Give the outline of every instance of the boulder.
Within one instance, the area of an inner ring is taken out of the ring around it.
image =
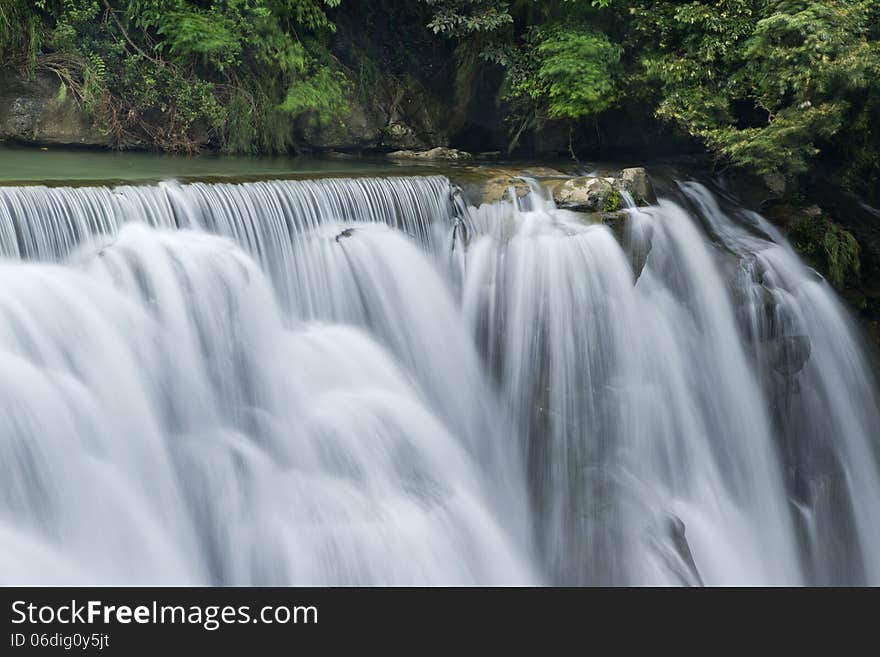
[[[651,182],[646,170],[640,166],[635,168],[626,168],[621,171],[618,180],[618,185],[619,189],[626,191],[632,196],[638,206],[652,205],[657,203],[657,198]]]
[[[572,177],[553,188],[553,197],[558,207],[584,212],[600,212],[606,209],[606,204],[615,190],[613,178]]]
[[[13,69],[0,69],[0,138],[46,145],[110,146],[110,137],[89,116],[74,96],[54,73],[46,71],[35,71],[32,77]]]
[[[399,150],[388,153],[388,158],[399,159],[438,160],[458,161],[471,159],[472,155],[464,151],[446,147],[437,147],[431,149],[422,151],[406,150]]]

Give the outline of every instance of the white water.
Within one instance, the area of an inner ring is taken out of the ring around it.
[[[630,213],[620,246],[610,231],[557,208],[536,188],[523,204],[467,208],[446,179],[434,177],[116,188],[0,188],[0,496],[0,579],[3,583],[158,584],[725,584],[880,583],[880,478],[876,462],[880,421],[873,380],[857,337],[829,287],[802,266],[778,234],[755,214],[726,215],[705,187],[682,184],[690,209],[668,201]]]

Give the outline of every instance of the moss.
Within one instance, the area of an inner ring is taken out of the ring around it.
[[[609,195],[605,200],[603,208],[603,212],[614,212],[620,209],[620,193],[618,189],[613,189]]]
[[[861,266],[859,254],[859,246],[853,235],[821,215],[802,217],[793,224],[789,237],[795,249],[807,263],[825,276],[838,291],[844,289],[848,282],[858,284]]]

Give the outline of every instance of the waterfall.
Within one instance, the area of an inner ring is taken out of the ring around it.
[[[645,584],[880,584],[880,418],[876,388],[860,339],[829,286],[801,263],[776,230],[758,215],[723,203],[700,183],[680,183],[682,198],[643,209],[626,202],[626,222],[615,231],[557,207],[539,185],[516,202],[469,207],[449,179],[434,177],[73,188],[0,187],[0,410],[0,579],[7,584]]]

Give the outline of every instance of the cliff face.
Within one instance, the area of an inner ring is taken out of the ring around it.
[[[402,78],[390,77],[369,88],[359,82],[352,82],[352,89],[347,99],[347,113],[329,122],[319,123],[308,116],[296,120],[296,140],[300,150],[315,151],[390,151],[402,149],[427,149],[449,145],[450,122],[449,103],[412,76]]]
[[[108,146],[110,141],[107,135],[92,121],[55,74],[47,71],[35,71],[32,76],[12,69],[0,69],[0,138],[45,145]]]

